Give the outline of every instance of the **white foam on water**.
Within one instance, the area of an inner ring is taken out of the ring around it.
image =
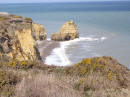
[[[108,39],[105,37],[101,37],[101,41],[102,40]]]
[[[49,41],[52,39],[48,38],[46,39]]]
[[[106,37],[97,38],[87,37],[79,37],[81,38],[77,38],[73,40],[68,41],[60,42],[60,47],[53,49],[52,53],[50,53],[52,54],[48,56],[45,61],[45,64],[49,65],[62,66],[67,66],[72,65],[72,63],[69,59],[68,55],[66,53],[66,49],[68,46],[73,44],[74,43],[80,42],[83,41],[98,41],[102,40],[100,41],[107,39]]]

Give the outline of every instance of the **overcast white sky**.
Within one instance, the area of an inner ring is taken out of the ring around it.
[[[36,3],[41,2],[78,2],[91,1],[130,1],[130,0],[0,0],[0,3],[33,3],[38,2]]]

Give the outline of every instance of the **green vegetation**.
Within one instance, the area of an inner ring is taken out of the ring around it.
[[[12,17],[17,18],[22,18],[22,16],[17,16],[15,15]]]
[[[110,57],[97,57],[93,58],[90,58],[84,59],[78,63],[73,66],[65,67],[47,66],[42,64],[38,61],[21,61],[15,60],[15,59],[9,62],[1,62],[0,65],[0,95],[6,97],[44,97],[40,95],[47,95],[47,91],[51,93],[56,93],[57,96],[54,96],[50,95],[47,97],[65,97],[62,95],[67,95],[67,97],[102,97],[100,96],[107,97],[126,97],[128,96],[124,96],[122,89],[124,88],[126,89],[130,88],[129,84],[129,80],[128,73],[129,75],[129,70],[122,65],[120,64],[114,59]]]
[[[11,97],[9,96],[13,95],[15,88],[16,87],[14,87],[19,80],[20,75],[19,77],[17,73],[16,75],[14,72],[3,70],[0,69],[0,94],[1,96],[0,97],[2,96],[5,97]]]
[[[6,20],[9,19],[8,17],[0,16],[0,21]]]
[[[28,17],[25,17],[24,20],[28,21],[32,21],[32,19]]]
[[[19,61],[15,59],[14,60],[7,62],[2,62],[0,63],[0,67],[5,67],[5,66],[10,68],[23,69],[28,69],[33,67],[35,63],[36,64],[37,63],[30,61]]]
[[[95,72],[100,72],[102,75],[107,77],[107,78],[112,80],[113,77],[111,77],[115,75],[116,77],[116,72],[113,72],[112,70],[114,66],[112,63],[107,63],[107,59],[108,61],[112,60],[108,57],[109,58],[105,57],[100,57],[98,58],[99,57],[95,58],[89,59],[90,58],[84,59],[80,62],[74,65],[74,67],[65,68],[68,69],[67,72],[67,73],[76,75],[85,76]],[[109,67],[110,66],[112,67]]]

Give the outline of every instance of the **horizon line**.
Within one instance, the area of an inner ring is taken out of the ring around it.
[[[4,3],[0,3],[1,4],[30,4],[34,3],[32,4],[37,3],[35,4],[40,3],[81,3],[94,2],[130,2],[129,0],[123,0],[125,1],[120,0],[116,1],[118,0],[114,1],[108,1],[110,0],[106,1],[82,1],[72,2],[74,1],[66,2],[12,2]]]

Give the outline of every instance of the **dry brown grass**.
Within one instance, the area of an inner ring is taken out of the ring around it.
[[[28,77],[23,79],[18,85],[17,83],[15,94],[17,95],[14,97],[129,97],[128,93],[130,92],[128,89],[122,91],[122,88],[117,87],[119,86],[117,82],[110,80],[106,80],[106,78],[102,76],[99,76],[102,74],[98,73],[93,73],[85,77],[73,76],[58,75],[53,73],[49,74],[48,74],[44,72],[40,71],[36,74],[33,74],[28,76]],[[34,71],[31,72],[34,73]]]
[[[24,20],[29,21],[33,21],[31,18],[27,17],[25,17]]]
[[[20,71],[19,69],[19,71],[9,68],[0,68],[0,97],[13,97],[15,88],[15,85],[19,82],[20,82],[23,76],[27,75],[28,74],[24,71]]]
[[[10,87],[9,86],[6,90],[8,91],[6,93],[12,93],[16,95],[14,96],[15,95],[3,96],[4,97],[130,97],[130,72],[127,68],[120,64],[115,60],[110,57],[101,57],[99,58],[85,59],[77,64],[73,66],[67,67],[58,67],[52,66],[40,65],[40,63],[30,62],[34,64],[29,65],[30,61],[29,63],[25,61],[21,62],[14,62],[16,61],[11,62],[11,64],[7,65],[7,64],[0,65],[1,70],[7,70],[4,72],[12,72],[14,76],[15,75],[19,76],[20,74],[20,79],[24,78],[21,82],[18,81]],[[12,87],[15,87],[15,92],[12,92],[7,90],[8,89],[12,89]],[[6,77],[3,79],[2,78],[3,82],[7,78],[8,80],[8,76],[4,76]],[[16,65],[12,65],[12,63],[18,63]],[[6,84],[8,85],[10,86],[10,84]],[[12,77],[11,80],[13,81]]]
[[[80,91],[83,91],[85,96],[86,97],[129,97],[130,95],[126,95],[129,94],[125,91],[122,91],[122,88],[120,88],[118,82],[117,82],[114,80],[107,80],[105,77],[101,76],[101,74],[97,72],[98,73],[92,73],[85,77],[79,77],[78,76],[77,81],[74,82],[75,88]]]
[[[129,97],[130,95],[126,95],[129,94],[124,91],[121,90],[123,89],[127,89],[130,93],[130,72],[126,67],[119,63],[114,59],[111,57],[107,57],[103,56],[105,57],[98,57],[87,59],[89,58],[84,59],[78,63],[71,67],[66,68],[65,70],[66,74],[70,75],[71,76],[75,76],[73,75],[79,76],[79,78],[75,84],[75,88],[80,91],[83,91],[86,97]]]
[[[19,83],[16,87],[16,97],[83,97],[83,96],[80,92],[73,89],[72,85],[66,82],[65,81],[66,80],[64,76],[64,81],[58,79],[60,78],[58,78],[53,74],[45,74],[41,73],[35,76],[29,76],[28,78],[24,78],[21,83]]]
[[[8,17],[0,16],[0,21],[6,20],[10,19]]]

